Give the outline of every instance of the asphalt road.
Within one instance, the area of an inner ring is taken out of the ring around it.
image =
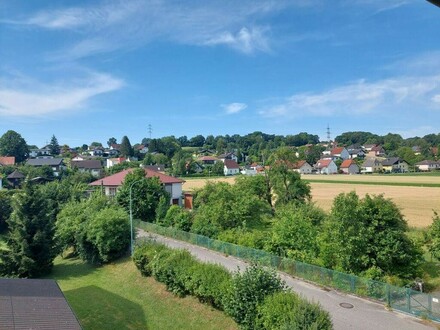
[[[310,301],[318,302],[323,308],[329,312],[332,318],[335,330],[355,329],[358,330],[391,330],[395,329],[400,330],[417,330],[438,329],[434,324],[425,322],[406,314],[387,310],[383,305],[333,290],[327,290],[299,280],[280,272],[281,278],[295,291]],[[220,264],[232,272],[238,269],[244,270],[249,264],[239,259],[184,242],[175,240],[155,234],[149,233],[142,230],[138,230],[137,237],[150,237],[173,248],[181,248],[186,249],[201,261]]]

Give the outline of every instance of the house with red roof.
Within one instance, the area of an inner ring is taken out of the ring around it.
[[[360,168],[359,167],[353,159],[348,159],[343,161],[340,167],[340,170],[345,174],[357,174],[360,172]]]
[[[199,163],[200,162],[204,165],[212,165],[216,163],[219,159],[213,156],[203,156],[198,159]]]
[[[313,170],[313,168],[308,162],[304,160],[300,160],[293,164],[292,165],[292,169],[297,172],[301,174],[311,174]]]
[[[239,174],[240,171],[239,166],[236,161],[228,159],[224,159],[224,172],[225,176],[234,175]]]
[[[334,160],[339,159],[345,160],[350,158],[350,154],[346,148],[344,147],[336,147],[330,150],[330,154],[328,158],[330,158]]]
[[[0,156],[0,166],[11,166],[15,165],[15,157],[11,156]]]
[[[157,177],[165,189],[171,196],[170,200],[170,204],[177,205],[182,205],[182,188],[184,181],[178,178],[174,177],[149,169],[144,169],[146,178]],[[130,168],[109,176],[103,178],[95,181],[89,184],[90,186],[103,188],[107,196],[112,196],[116,195],[117,191],[122,185],[125,179],[126,175],[135,169]]]
[[[338,172],[337,166],[333,160],[331,159],[321,159],[314,165],[315,171],[316,169],[317,174],[334,174]]]

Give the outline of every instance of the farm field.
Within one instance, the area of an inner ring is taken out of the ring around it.
[[[351,175],[308,175],[301,177],[310,182],[312,193],[312,199],[315,203],[326,211],[330,210],[333,200],[339,193],[347,193],[354,190],[359,196],[363,197],[367,194],[384,194],[385,197],[393,200],[400,209],[411,227],[424,228],[429,226],[432,222],[433,210],[440,212],[440,188],[436,187],[409,186],[416,184],[440,184],[440,176],[389,176],[385,175],[379,176]],[[187,179],[182,189],[189,191],[203,187],[208,179]],[[216,182],[220,181],[234,183],[233,177],[211,179],[210,181]],[[392,186],[397,183],[401,186]],[[348,183],[340,183],[345,180]],[[376,184],[364,184],[367,182]],[[403,185],[407,182],[408,186]],[[313,182],[315,180],[320,182]]]

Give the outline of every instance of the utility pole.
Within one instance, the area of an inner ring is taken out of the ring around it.
[[[151,141],[152,133],[152,125],[150,124],[148,124],[148,128],[149,138]]]

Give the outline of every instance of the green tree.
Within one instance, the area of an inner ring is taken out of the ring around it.
[[[419,274],[419,267],[422,260],[422,254],[420,248],[406,236],[407,224],[397,206],[389,199],[385,199],[382,195],[374,196],[366,195],[364,199],[360,200],[354,191],[347,194],[341,194],[336,197],[333,204],[331,214],[325,224],[321,247],[321,256],[325,265],[346,272],[367,275],[371,269],[375,269],[374,273],[386,276],[396,276],[403,279],[411,279]]]
[[[12,130],[8,130],[7,132],[0,137],[0,155],[5,156],[11,156],[15,157],[16,162],[19,163],[23,162],[28,157],[29,151],[28,147],[25,140],[21,135],[16,132]]]
[[[136,169],[127,175],[116,197],[118,203],[122,206],[129,212],[130,202],[130,189],[131,191],[133,216],[144,221],[154,222],[156,215],[156,210],[159,204],[160,198],[163,197],[169,200],[170,196],[165,190],[157,177],[146,178],[144,169]]]
[[[59,155],[60,153],[60,147],[57,138],[53,135],[50,142],[48,146],[50,151],[51,155]]]
[[[133,155],[133,149],[129,140],[127,136],[123,136],[122,141],[121,139],[120,152],[121,156],[128,157],[134,156]]]
[[[321,224],[324,220],[326,215],[322,210],[310,203],[304,204],[295,204],[287,205],[279,209],[277,209],[273,224],[272,235],[271,239],[267,242],[266,249],[279,255],[288,257],[300,261],[311,263],[316,263],[319,256],[319,245],[317,237],[321,229]]]
[[[40,192],[38,188],[28,183],[21,192],[15,194],[12,203],[12,207],[13,211],[8,221],[9,231],[7,237],[7,243],[9,250],[5,251],[0,251],[0,273],[2,276],[23,277],[37,277],[48,273],[51,271],[56,253],[53,240],[55,231],[53,215],[48,202]]]
[[[117,144],[117,139],[113,137],[111,137],[107,142],[108,147],[110,147],[112,145]]]
[[[433,256],[438,259],[440,259],[440,218],[437,212],[434,212],[433,221],[433,222],[429,228],[428,233],[428,249],[432,256]]]
[[[12,212],[12,197],[15,192],[14,190],[9,191],[2,189],[4,190],[0,190],[0,233],[4,231],[7,227],[7,221],[9,218]]]

